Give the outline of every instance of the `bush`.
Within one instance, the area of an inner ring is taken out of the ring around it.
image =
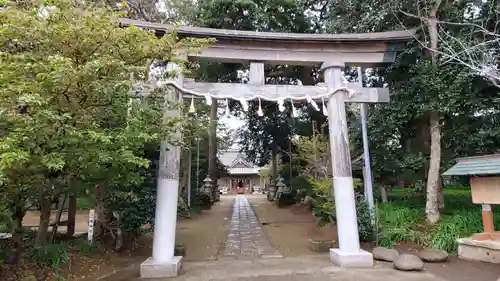
[[[311,196],[313,209],[313,213],[316,218],[316,223],[317,227],[323,227],[330,223],[334,222],[336,218],[335,213],[335,206],[333,198],[332,189],[333,182],[331,178],[315,179],[311,178],[308,180],[311,186]]]
[[[212,203],[209,195],[203,193],[199,193],[193,198],[192,203],[192,208],[198,210],[207,210],[211,209]]]
[[[142,177],[142,182],[133,182],[129,185],[125,186],[118,186],[109,189],[105,199],[106,209],[109,211],[117,211],[120,216],[121,229],[125,235],[133,240],[143,231],[143,226],[147,224],[154,225],[154,219],[156,203],[156,189],[157,183],[156,179],[157,171],[157,164],[159,153],[159,145],[148,144],[144,146],[143,156],[151,161],[149,168],[141,168],[140,173]]]
[[[316,218],[316,223],[318,227],[322,227],[336,220],[336,216],[335,203],[332,192],[332,184],[333,182],[331,178],[325,178],[320,180],[310,179],[309,181],[312,187],[313,213]],[[370,212],[368,204],[365,199],[363,194],[356,192],[355,196],[358,227],[360,240],[365,241],[372,241],[374,238],[374,229],[372,225],[372,216]],[[354,183],[358,190],[361,182],[355,179]]]
[[[414,209],[409,207],[392,204],[384,204],[378,206],[377,227],[378,225],[378,244],[385,247],[393,247],[398,243],[402,241],[409,241],[418,242],[420,236],[414,229],[422,219],[424,214],[423,212],[423,208],[419,209]]]
[[[374,241],[374,228],[372,224],[373,218],[370,211],[368,203],[365,199],[364,195],[360,193],[356,193],[356,208],[357,218],[359,233],[359,237],[361,241]]]
[[[186,201],[181,197],[179,197],[178,201],[177,214],[179,217],[188,218],[190,217],[190,209]]]
[[[74,241],[71,246],[72,249],[75,250],[81,255],[88,257],[92,251],[93,251],[100,248],[101,246],[100,242],[95,240],[90,243],[87,239],[85,239],[81,238]]]
[[[391,203],[379,205],[378,210],[377,223],[379,232],[378,235],[378,242],[381,246],[392,247],[396,244],[404,241],[431,248],[442,249],[454,255],[457,251],[457,239],[461,237],[466,237],[482,231],[482,224],[480,207],[471,203],[471,199],[470,188],[444,188],[446,207],[441,213],[441,220],[437,225],[431,226],[427,225],[425,221],[425,194],[416,192],[411,189],[396,189],[391,192]],[[495,221],[500,223],[500,216],[496,216]]]
[[[436,228],[432,229],[429,235],[429,240],[427,244],[429,247],[434,248],[441,249],[453,254],[457,252],[457,238],[466,237],[474,233],[482,232],[482,225],[481,214],[479,211],[463,210],[459,210],[452,216],[443,217],[441,222],[438,224]]]
[[[279,198],[277,203],[279,208],[281,208],[295,204],[297,201],[296,202],[296,197],[294,193],[289,193],[287,194],[281,194]]]
[[[63,264],[67,264],[69,261],[69,246],[65,243],[60,243],[58,244],[48,244],[43,246],[35,247],[30,248],[27,253],[29,258],[33,261],[37,263],[46,265],[55,268],[59,268]]]

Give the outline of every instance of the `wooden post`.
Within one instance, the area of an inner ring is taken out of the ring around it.
[[[191,140],[190,142],[189,154],[188,159],[188,178],[187,197],[187,204],[190,208],[191,206],[191,194],[192,176],[192,159]]]
[[[369,267],[373,266],[373,258],[371,253],[361,250],[360,247],[353,180],[352,173],[345,105],[345,101],[348,97],[346,91],[337,91],[328,99],[328,117],[330,141],[333,175],[333,182],[339,243],[339,249],[330,249],[330,258],[336,264],[345,267]],[[322,67],[324,71],[324,78],[330,92],[331,91],[344,86],[341,68],[344,65],[335,63],[324,63]]]
[[[491,209],[491,205],[489,204],[482,204],[482,218],[484,230],[484,233],[492,233],[495,231],[494,226],[494,220],[493,213]]]

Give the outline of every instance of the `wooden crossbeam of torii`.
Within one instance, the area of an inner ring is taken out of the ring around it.
[[[315,86],[287,85],[280,85],[266,84],[262,85],[256,84],[215,83],[196,82],[192,79],[185,79],[183,88],[200,94],[207,93],[218,98],[233,99],[237,96],[240,97],[246,97],[249,99],[261,98],[267,100],[276,101],[284,98],[284,97],[296,100],[306,100],[309,96],[314,100],[318,100],[322,98],[328,99],[329,95],[327,85],[322,83]],[[352,93],[345,102],[360,103],[385,103],[389,102],[389,89],[385,88],[365,88],[353,83],[347,83],[344,87]]]
[[[328,89],[324,83],[320,83],[315,86],[289,85],[259,84],[214,83],[197,82],[192,79],[184,79],[183,87],[177,84],[169,81],[164,83],[164,86],[172,86],[183,93],[184,98],[189,97],[202,98],[207,95],[218,99],[252,100],[260,98],[264,100],[274,101],[290,99],[297,100],[306,100],[310,98],[313,100],[321,100],[323,97],[326,101],[332,93]],[[366,88],[354,83],[348,83],[336,90],[344,90],[349,93],[345,102],[354,103],[388,103],[390,99],[389,89],[385,88]],[[146,95],[151,90],[152,86],[148,86],[141,91],[140,95]]]

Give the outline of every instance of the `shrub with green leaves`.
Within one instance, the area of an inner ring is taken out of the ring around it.
[[[323,227],[330,223],[335,222],[336,218],[335,201],[332,192],[333,181],[331,178],[315,179],[310,178],[309,181],[312,187],[313,213],[316,218],[316,223],[318,227]],[[358,222],[359,236],[362,241],[371,241],[373,238],[373,234],[374,230],[372,224],[372,216],[370,212],[369,207],[364,197],[360,192],[356,192],[355,194],[357,218]],[[355,179],[354,184],[358,191],[361,184],[360,179]]]
[[[423,218],[424,216],[424,212],[423,208],[417,209],[401,205],[391,204],[385,204],[381,205],[378,205],[377,223],[378,229],[378,242],[381,246],[388,247],[392,247],[399,242],[404,241],[415,241],[419,234],[414,229]]]
[[[86,239],[81,238],[83,239],[78,239],[73,242],[70,248],[76,251],[81,255],[88,257],[94,250],[98,249],[102,246],[100,242],[96,240],[94,240],[90,242]]]
[[[457,239],[469,236],[474,233],[482,232],[483,227],[482,224],[481,214],[479,211],[463,210],[458,210],[451,216],[443,217],[441,222],[436,227],[430,231],[429,236],[428,247],[445,250],[450,253],[457,253]]]
[[[297,201],[296,195],[292,192],[292,193],[281,194],[277,202],[278,207],[282,208],[285,207],[295,204]]]
[[[335,221],[335,206],[333,198],[332,190],[333,182],[331,178],[325,178],[319,179],[309,178],[308,181],[312,187],[311,191],[311,195],[313,208],[313,213],[316,218],[316,223],[318,227],[322,227],[326,225]]]
[[[69,261],[69,248],[68,244],[64,243],[60,243],[58,244],[49,244],[41,246],[35,247],[30,248],[27,254],[31,260],[37,263],[46,265],[55,268],[59,268],[63,264],[67,264]]]
[[[179,197],[178,202],[177,213],[179,217],[188,218],[191,216],[190,209],[187,203],[184,199],[183,197]]]
[[[433,226],[426,225],[425,218],[424,207],[425,201],[425,194],[417,192],[413,189],[396,189],[391,192],[391,203],[383,204],[377,206],[378,243],[382,246],[391,247],[400,242],[407,242],[422,246],[444,250],[452,254],[456,254],[457,250],[457,238],[466,237],[482,231],[481,210],[479,206],[472,203],[470,188],[454,188],[444,188],[445,202],[445,209],[441,211],[442,216],[440,222]],[[496,216],[495,221],[500,223],[500,216]]]
[[[374,238],[374,228],[372,224],[373,217],[370,211],[368,203],[365,198],[363,194],[359,193],[356,193],[356,208],[358,227],[359,233],[359,237],[361,241],[372,241]]]

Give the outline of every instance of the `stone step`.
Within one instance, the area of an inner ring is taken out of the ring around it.
[[[175,278],[154,279],[154,280],[171,281],[169,280],[184,281],[301,281],[305,280],[310,281],[419,281],[446,281],[427,272],[403,272],[393,269],[391,263],[376,263],[374,268],[364,269],[341,268],[333,265],[326,254],[311,256],[291,257],[279,259],[266,259],[238,260],[222,258],[216,261],[194,262],[185,262],[183,268],[181,275]],[[137,266],[128,268],[128,272],[118,272],[114,275],[108,276],[100,281],[139,281],[145,279],[139,279],[138,274],[138,264]]]

